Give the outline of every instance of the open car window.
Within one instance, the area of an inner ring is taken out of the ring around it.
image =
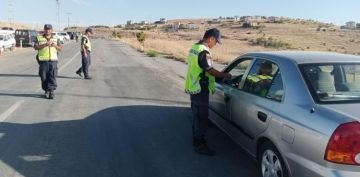
[[[228,80],[224,81],[224,84],[229,85],[233,87],[238,88],[243,76],[245,73],[249,65],[251,64],[252,58],[243,58],[239,59],[234,62],[225,69],[225,72],[227,72],[231,74],[232,76],[232,78]]]

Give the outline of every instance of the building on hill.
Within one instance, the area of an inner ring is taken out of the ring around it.
[[[166,24],[167,22],[166,18],[160,18],[160,20],[159,21],[155,21],[154,24]]]
[[[353,21],[349,21],[348,23],[347,21],[345,27],[348,29],[355,29],[356,27],[356,23]]]

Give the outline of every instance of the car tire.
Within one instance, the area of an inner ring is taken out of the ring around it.
[[[262,177],[289,177],[289,174],[284,162],[279,152],[275,146],[270,142],[266,142],[261,146],[258,158],[259,166]]]

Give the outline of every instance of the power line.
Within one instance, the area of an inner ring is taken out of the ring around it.
[[[14,0],[8,0],[8,20],[9,26],[13,27],[14,23]]]
[[[60,0],[56,0],[57,10],[57,15],[56,13],[57,17],[58,29],[59,31],[61,29],[60,24]]]
[[[70,26],[70,15],[73,14],[69,12],[65,13],[68,15],[68,29]]]

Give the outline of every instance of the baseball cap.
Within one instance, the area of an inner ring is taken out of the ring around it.
[[[92,29],[91,28],[87,28],[85,31],[86,34],[88,32],[93,33]]]
[[[212,36],[216,38],[217,43],[221,44],[221,35],[220,31],[216,28],[212,28],[212,29],[207,30],[204,35],[204,38],[207,38]]]
[[[44,29],[53,29],[52,25],[50,24],[45,24],[44,27]]]

